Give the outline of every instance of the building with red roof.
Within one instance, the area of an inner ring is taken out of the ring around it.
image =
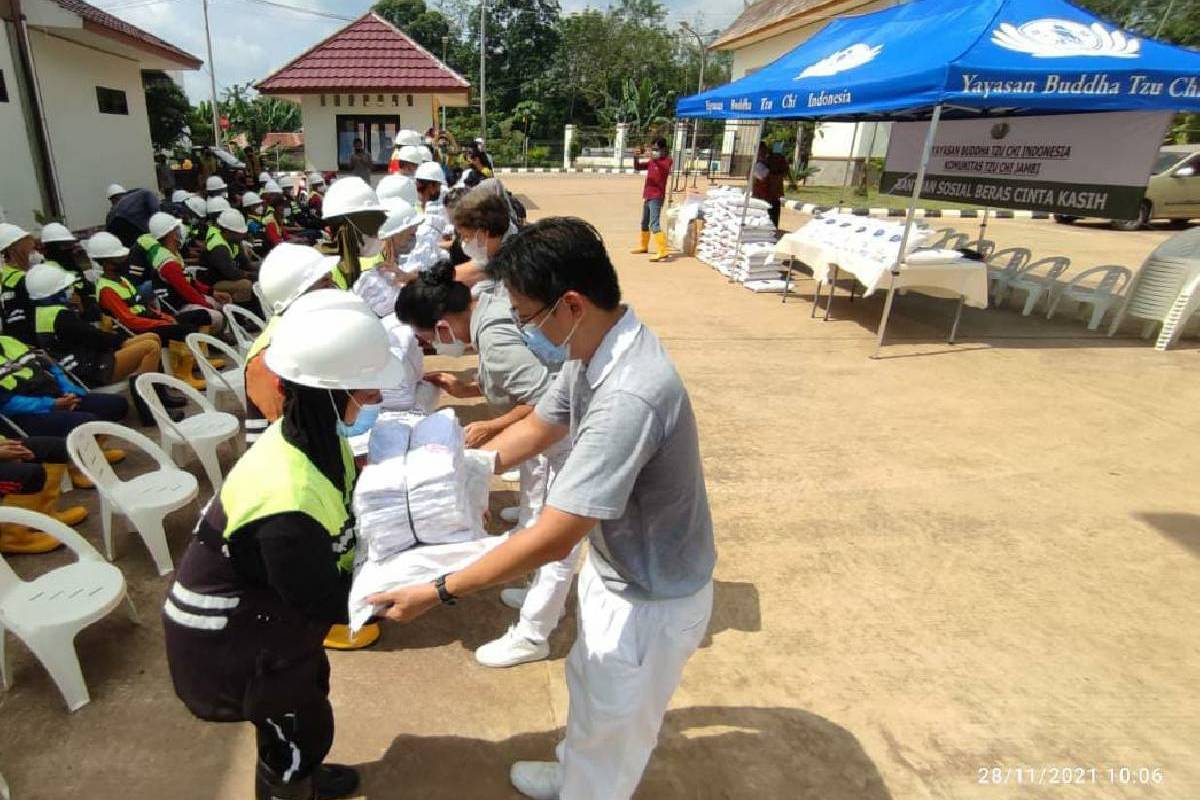
[[[369,12],[290,61],[257,84],[258,91],[297,102],[301,107],[307,169],[323,171],[347,170],[354,139],[361,137],[379,172],[385,172],[397,131],[407,128],[423,132],[435,126],[440,107],[467,106],[471,84],[380,15]]]

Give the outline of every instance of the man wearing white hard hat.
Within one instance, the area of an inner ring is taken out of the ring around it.
[[[338,245],[339,263],[332,275],[337,288],[347,289],[353,286],[362,273],[362,258],[365,245],[377,245],[376,235],[387,214],[379,202],[375,191],[364,181],[356,177],[342,177],[331,186],[323,202],[322,209],[324,221],[331,229]]]
[[[320,218],[323,196],[327,188],[325,180],[321,173],[313,171],[306,176],[306,191],[301,203],[318,219]]]
[[[396,173],[410,177],[414,177],[417,167],[425,161],[419,147],[412,145],[406,145],[399,148],[394,162],[397,167]]]
[[[181,245],[183,229],[182,221],[161,211],[150,219],[150,230],[157,243],[150,253],[151,278],[155,295],[161,304],[174,311],[177,320],[190,324],[210,327],[212,335],[220,335],[225,323],[221,305],[232,302],[231,296],[221,290],[216,290],[192,277],[185,268]]]
[[[119,184],[113,183],[108,186],[105,191],[106,198],[110,203],[110,207],[114,206],[127,191],[124,187]]]
[[[285,231],[285,218],[291,216],[287,197],[282,186],[272,181],[263,188],[264,212],[262,220],[267,250],[287,241],[288,237]]]
[[[272,180],[272,177],[269,172],[265,171],[261,171],[258,176],[258,182],[260,187],[264,186],[268,181]]]
[[[418,206],[420,203],[415,180],[411,177],[399,174],[390,174],[381,179],[375,190],[381,204],[386,204],[391,200],[400,200],[414,207]]]
[[[264,232],[262,215],[263,209],[263,198],[255,191],[246,191],[240,199],[242,212],[247,224],[250,237],[255,238],[262,237]]]
[[[0,311],[2,315],[2,328],[5,334],[30,342],[33,332],[32,311],[25,285],[25,274],[35,260],[35,244],[31,235],[23,229],[10,223],[0,223],[0,257],[4,261],[0,270]]]
[[[404,370],[389,351],[387,334],[371,310],[349,293],[323,289],[295,300],[279,323],[266,357],[269,368],[280,377],[285,398],[283,416],[241,457],[199,521],[164,604],[163,615],[168,662],[177,695],[197,718],[218,722],[251,722],[257,735],[256,797],[263,798],[341,798],[356,792],[359,775],[351,768],[323,763],[334,739],[334,720],[329,698],[329,663],[321,644],[331,624],[346,622],[349,580],[354,562],[353,518],[349,507],[357,470],[346,438],[369,431],[379,413],[380,387],[393,383]]]
[[[212,175],[206,179],[205,186],[205,194],[207,198],[219,197],[228,198],[228,186],[222,177],[218,175]]]
[[[253,296],[252,285],[255,274],[240,244],[249,233],[243,214],[230,208],[219,213],[215,224],[210,224],[207,232],[205,249],[201,256],[202,280],[214,290],[228,294],[237,305],[257,307],[257,302]]]
[[[79,307],[80,315],[84,321],[93,324],[99,323],[103,315],[96,301],[94,281],[95,273],[79,241],[68,228],[60,223],[49,223],[42,227],[39,237],[39,246],[46,263],[62,268],[73,276],[74,297]]]
[[[176,205],[182,205],[189,197],[193,196],[192,193],[182,189],[176,189],[171,196],[171,202]]]
[[[426,162],[418,167],[415,183],[421,208],[425,217],[417,231],[415,244],[407,262],[408,269],[415,271],[428,269],[434,265],[450,260],[449,252],[443,245],[443,240],[449,231],[449,225],[441,199],[445,186],[444,170],[435,162]]]

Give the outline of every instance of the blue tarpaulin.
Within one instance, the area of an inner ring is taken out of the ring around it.
[[[738,81],[678,101],[678,116],[752,119],[899,120],[928,118],[934,105],[943,105],[943,118],[1139,110],[1200,111],[1200,53],[1121,31],[1087,11],[1060,0],[917,0],[871,14],[837,19],[788,54]]]

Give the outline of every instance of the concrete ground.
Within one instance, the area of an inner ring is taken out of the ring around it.
[[[595,222],[611,246],[627,299],[664,341],[685,379],[697,412],[720,554],[711,635],[689,665],[637,797],[862,800],[941,798],[1193,798],[1200,795],[1197,607],[1200,601],[1196,347],[1161,353],[1137,339],[1093,336],[1071,316],[1050,323],[1009,310],[966,311],[959,346],[944,344],[952,303],[911,295],[898,301],[885,358],[870,360],[882,298],[837,301],[833,322],[810,320],[811,282],[801,281],[792,300],[749,294],[690,257],[657,265],[626,253],[638,223],[639,183],[624,177],[513,177],[533,216],[574,213]],[[387,626],[381,643],[369,651],[332,655],[332,696],[339,728],[331,759],[361,766],[368,798],[513,798],[506,772],[513,759],[549,757],[567,711],[562,662],[574,634],[573,612],[555,633],[552,660],[501,672],[476,667],[471,652],[514,620],[492,591],[403,627]],[[69,716],[43,669],[12,636],[8,639],[14,686],[0,697],[0,766],[18,798],[249,798],[254,755],[249,727],[198,723],[174,698],[165,666],[158,608],[170,579],[157,577],[137,537],[119,533],[117,557],[143,619],[137,627],[117,613],[83,632],[77,641],[93,703]],[[1030,244],[1037,255],[1072,255],[1075,270],[1102,263],[1138,264],[1164,232],[1129,234],[1031,221],[1004,221],[988,226],[999,245]],[[172,550],[181,553],[196,512],[194,506],[171,519]],[[8,560],[25,577],[66,559],[55,554]],[[83,529],[98,544],[95,517]]]

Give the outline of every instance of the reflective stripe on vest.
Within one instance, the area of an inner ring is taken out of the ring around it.
[[[42,335],[48,335],[53,336],[55,329],[55,323],[59,314],[66,310],[66,307],[62,305],[38,305],[35,310],[35,333]]]
[[[235,258],[233,248],[225,239],[219,228],[215,225],[211,225],[208,230],[206,237],[206,251],[212,251],[222,246],[226,248],[231,258]]]
[[[106,277],[100,277],[96,284],[96,295],[98,300],[104,288],[111,289],[119,296],[133,314],[140,315],[146,311],[145,307],[137,302],[137,289],[123,277],[116,281]]]
[[[223,536],[227,542],[241,529],[257,520],[276,514],[299,511],[311,517],[329,533],[340,570],[347,573],[353,570],[354,552],[354,534],[349,511],[355,477],[355,466],[348,444],[339,439],[343,459],[345,491],[339,491],[302,452],[285,439],[282,432],[283,420],[277,420],[238,461],[227,477],[219,496],[226,520]]]
[[[8,336],[0,335],[0,353],[4,359],[0,366],[0,388],[13,393],[20,384],[33,378],[35,373],[32,367],[37,361],[38,355],[26,345],[18,340]]]

